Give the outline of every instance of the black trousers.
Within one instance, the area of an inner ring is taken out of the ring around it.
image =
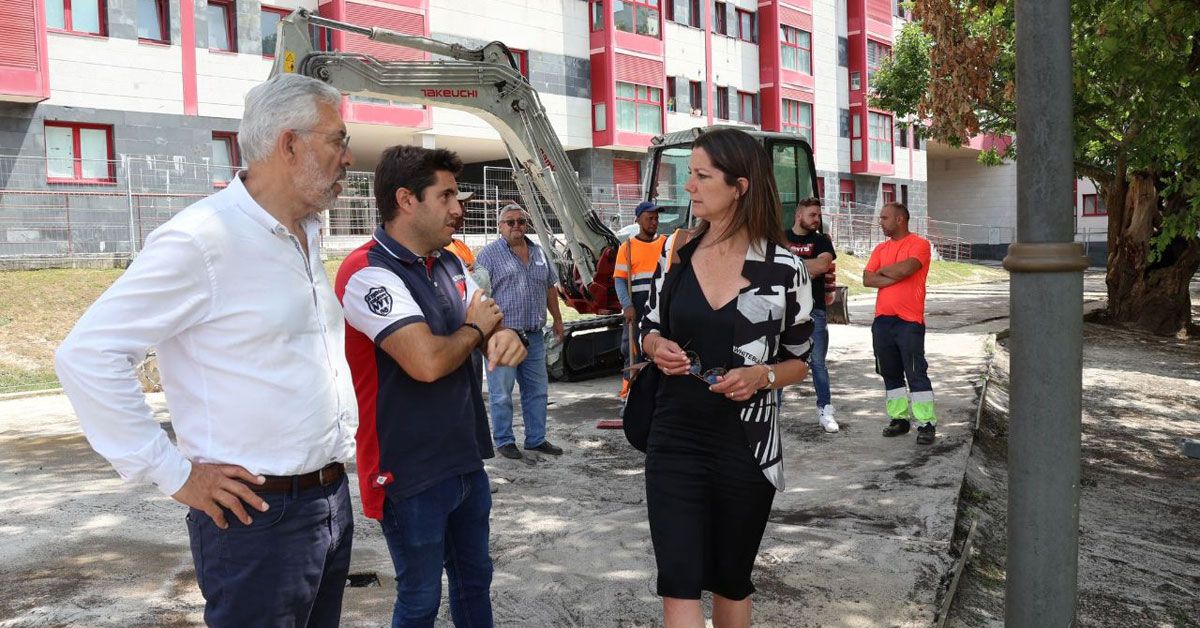
[[[927,374],[928,366],[924,353],[925,325],[904,320],[894,316],[880,316],[875,318],[872,327],[873,344],[876,361],[876,372],[882,376],[887,390],[893,390],[907,388],[910,393],[932,391],[932,385]]]

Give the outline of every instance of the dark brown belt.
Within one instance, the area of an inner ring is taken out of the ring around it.
[[[289,492],[293,490],[304,490],[320,486],[328,486],[340,480],[344,474],[344,465],[338,461],[328,465],[319,470],[304,474],[291,476],[275,476],[267,475],[264,483],[259,485],[247,483],[255,493]]]

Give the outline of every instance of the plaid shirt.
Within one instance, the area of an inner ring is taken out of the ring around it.
[[[547,307],[547,289],[557,284],[556,272],[541,248],[526,237],[531,262],[526,266],[512,251],[503,237],[485,246],[477,256],[476,265],[485,268],[490,275],[491,295],[496,301],[504,316],[504,327],[525,331],[539,331],[545,326]]]

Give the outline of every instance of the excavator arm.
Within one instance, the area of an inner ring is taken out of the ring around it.
[[[346,94],[412,104],[431,105],[469,112],[489,123],[501,135],[514,169],[514,178],[543,249],[553,253],[561,291],[571,306],[584,313],[605,313],[620,311],[612,286],[612,273],[618,239],[593,211],[538,96],[518,69],[509,48],[497,41],[476,49],[378,28],[362,27],[317,16],[300,8],[279,23],[277,54],[271,75],[294,72],[322,80]],[[310,37],[310,25],[359,34],[375,41],[420,50],[445,57],[449,60],[384,62],[363,54],[316,51]],[[549,217],[556,217],[562,229],[560,242],[551,228]]]

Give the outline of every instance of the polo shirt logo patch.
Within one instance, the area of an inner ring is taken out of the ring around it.
[[[376,287],[369,290],[366,294],[364,298],[366,304],[372,313],[379,316],[386,316],[390,314],[393,302],[390,294],[385,287]]]
[[[466,300],[467,287],[465,275],[457,274],[451,279],[453,280],[461,300]]]

